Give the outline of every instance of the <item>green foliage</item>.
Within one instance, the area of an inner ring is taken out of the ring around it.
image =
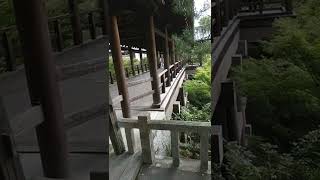
[[[320,168],[319,164],[320,160],[320,129],[312,131],[294,143],[294,148],[288,153],[280,153],[277,146],[271,144],[259,137],[252,137],[249,139],[249,143],[247,147],[243,147],[231,142],[226,145],[225,159],[222,167],[224,167],[224,176],[227,179],[252,179],[267,180],[271,179],[292,180],[316,180],[320,178]]]
[[[184,87],[188,93],[188,98],[191,104],[199,108],[200,108],[204,105],[211,102],[211,72],[210,57],[207,57],[206,61],[204,66],[202,67],[197,68],[196,73],[193,80],[188,80],[184,83]]]
[[[314,85],[311,77],[309,73],[301,68],[289,62],[280,59],[276,60],[269,59],[257,60],[251,59],[243,64],[242,70],[239,68],[234,69],[233,77],[236,81],[238,90],[241,95],[249,97],[248,100],[247,111],[248,119],[255,119],[252,122],[255,132],[259,135],[267,137],[282,148],[286,149],[292,141],[317,127],[320,119],[320,100],[317,94],[317,89]],[[300,124],[303,119],[304,123]]]
[[[203,104],[202,108],[198,108],[194,106],[190,105],[187,107],[182,107],[181,112],[179,115],[179,117],[181,120],[188,121],[208,122],[210,122],[210,118],[211,104],[209,103],[204,105]]]

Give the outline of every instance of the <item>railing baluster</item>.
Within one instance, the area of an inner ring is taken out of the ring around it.
[[[89,28],[91,37],[91,39],[96,39],[96,27],[94,19],[94,16],[92,12],[89,12],[88,15]]]
[[[12,41],[8,34],[6,33],[8,32],[4,32],[3,35],[3,40],[2,38],[4,48],[5,50],[6,55],[5,59],[6,63],[6,67],[7,71],[14,71],[16,69],[16,65],[15,58],[12,45]]]
[[[175,167],[179,167],[180,162],[179,157],[179,132],[175,130],[172,130],[171,133],[171,147],[173,162],[173,166]]]
[[[126,139],[127,141],[128,153],[133,154],[134,154],[135,146],[135,142],[133,129],[127,128],[125,128]]]
[[[57,49],[60,53],[63,50],[64,46],[62,34],[61,27],[59,19],[56,19],[54,22],[54,29],[56,37],[56,41]]]

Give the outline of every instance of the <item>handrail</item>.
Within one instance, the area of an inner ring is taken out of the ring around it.
[[[170,120],[151,120],[149,114],[144,116],[138,116],[138,119],[126,118],[118,119],[117,123],[119,127],[123,127],[127,130],[134,129],[139,129],[140,133],[141,145],[142,152],[143,162],[151,164],[153,163],[154,155],[154,150],[152,145],[151,130],[169,130],[171,133],[171,149],[173,161],[173,165],[177,167],[179,166],[180,159],[179,158],[179,132],[197,132],[200,136],[200,167],[201,171],[206,171],[208,168],[208,164],[209,136],[212,135],[212,140],[217,142],[219,142],[215,144],[219,147],[215,147],[217,153],[214,157],[219,159],[216,162],[222,163],[223,150],[222,127],[220,126],[211,126],[211,123],[207,122],[182,121]]]
[[[165,69],[157,75],[159,76],[157,77],[160,77],[167,72],[167,69]]]

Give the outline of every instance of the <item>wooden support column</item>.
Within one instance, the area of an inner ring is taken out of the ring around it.
[[[229,1],[231,0],[224,0],[224,4],[225,2],[224,7],[224,15],[223,19],[224,18],[223,22],[223,26],[228,26],[230,14],[229,10],[230,8],[230,3]]]
[[[19,156],[19,153],[17,152],[14,140],[14,135],[13,131],[10,126],[10,121],[8,118],[7,112],[5,108],[5,106],[3,102],[2,97],[0,97],[0,176],[1,180],[25,180],[24,172],[23,171]]]
[[[110,41],[111,39],[111,46],[113,61],[115,71],[119,94],[122,95],[121,107],[123,116],[125,118],[129,118],[131,117],[130,108],[130,104],[128,90],[128,86],[125,73],[122,56],[121,52],[120,39],[118,26],[117,21],[117,17],[115,16],[111,16],[111,21],[110,29],[111,35]],[[133,154],[135,145],[134,138],[134,133],[132,129],[126,129],[125,132],[126,133],[128,149],[129,153]]]
[[[14,55],[13,50],[12,43],[11,39],[6,32],[4,32],[2,37],[3,45],[3,46],[5,50],[6,56],[5,55],[6,66],[6,70],[8,71],[12,71],[16,70],[15,56]]]
[[[132,51],[132,47],[129,47],[129,52],[130,62],[132,74],[134,77],[135,75],[134,60],[134,52]]]
[[[78,5],[78,1],[76,0],[68,0],[69,9],[70,17],[71,15],[71,20],[73,35],[74,44],[77,45],[81,44],[83,41],[83,37],[81,27],[80,17]]]
[[[161,63],[160,58],[161,58],[160,51],[157,51],[157,68],[160,68],[161,66],[160,61]]]
[[[215,0],[216,4],[214,10],[214,14],[215,20],[216,22],[214,27],[213,28],[213,32],[214,36],[220,36],[221,34],[222,27],[221,22],[221,11],[220,0]]]
[[[142,48],[139,48],[140,62],[140,64],[142,72],[144,72],[143,67],[143,57]],[[146,69],[145,71],[147,71]]]
[[[173,78],[175,78],[177,73],[175,62],[176,62],[175,56],[176,58],[175,53],[175,44],[173,38],[170,39],[172,39],[171,46],[171,54],[172,64],[174,65],[173,70]]]
[[[148,54],[149,66],[150,71],[150,75],[152,78],[152,86],[154,91],[153,96],[153,105],[159,105],[161,101],[160,94],[159,83],[159,79],[158,75],[157,70],[156,43],[155,38],[154,21],[153,16],[150,16],[148,20],[147,34],[148,50],[147,49]]]
[[[117,123],[115,112],[114,112],[112,104],[109,103],[109,131],[110,139],[112,143],[113,148],[116,155],[122,154],[125,150],[123,141],[120,129],[117,124],[116,121]],[[109,95],[109,101],[112,102],[112,100],[110,94]]]
[[[165,29],[165,49],[164,64],[164,68],[167,69],[166,75],[167,79],[166,84],[167,87],[171,85],[171,80],[170,67],[170,63],[169,48],[169,42],[168,37],[167,26]]]
[[[45,5],[44,1],[38,0],[31,0],[25,1],[17,0],[13,0],[14,9],[17,27],[21,41],[23,52],[27,80],[32,106],[41,105],[43,113],[44,121],[36,127],[36,131],[39,145],[44,177],[52,178],[68,178],[69,176],[68,153],[66,135],[64,125],[64,118],[60,91],[55,69],[55,65],[51,45],[49,34],[47,15],[45,13]]]
[[[111,39],[110,37],[111,42],[112,56],[114,66],[119,93],[122,97],[121,105],[122,109],[123,117],[127,118],[131,117],[130,112],[130,107],[128,89],[128,85],[126,79],[125,73],[122,56],[121,52],[120,39],[117,21],[117,17],[115,16],[111,16]]]
[[[60,21],[57,18],[54,22],[54,29],[56,37],[56,43],[57,51],[61,52],[63,50],[64,46],[63,38],[62,34]]]
[[[99,0],[100,8],[101,6],[102,10],[100,17],[102,24],[102,33],[103,35],[107,35],[108,31],[108,20],[109,16],[108,1],[104,0]]]

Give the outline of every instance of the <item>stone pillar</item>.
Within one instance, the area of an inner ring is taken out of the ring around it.
[[[148,51],[148,60],[149,64],[150,74],[153,80],[152,81],[152,86],[154,91],[153,96],[153,105],[159,105],[161,102],[160,94],[159,79],[157,71],[157,64],[156,47],[155,34],[154,25],[154,21],[153,16],[150,16],[148,20],[147,34],[148,48],[147,53]]]
[[[154,157],[155,157],[154,153],[153,142],[152,134],[149,128],[148,127],[148,121],[150,121],[150,116],[149,114],[146,116],[138,116],[138,121],[140,129],[139,128],[140,134],[141,143],[142,157],[143,163],[148,164],[152,164],[154,161]]]
[[[13,0],[13,3],[17,27],[22,46],[27,80],[31,102],[33,106],[41,105],[44,117],[44,121],[36,127],[36,130],[42,163],[44,176],[50,178],[68,178],[69,176],[68,153],[66,135],[64,125],[64,117],[60,91],[55,69],[55,66],[49,34],[47,15],[45,13],[45,3],[40,0],[31,0],[25,1],[17,0]]]

